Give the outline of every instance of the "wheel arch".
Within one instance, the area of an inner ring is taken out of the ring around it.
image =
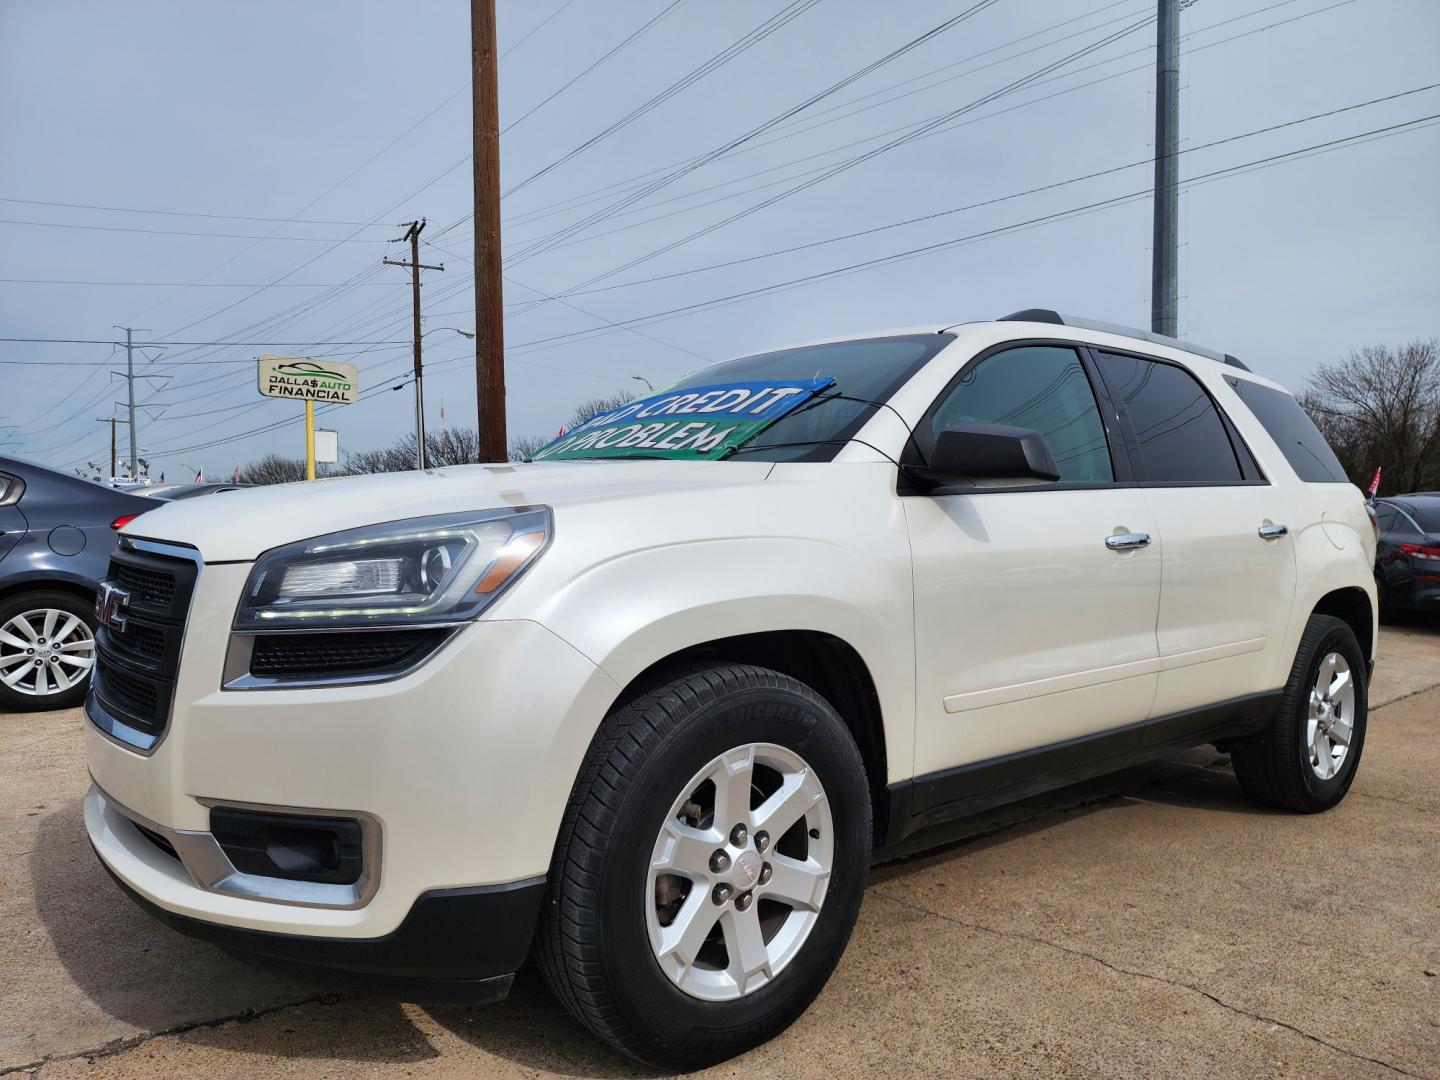
[[[10,578],[0,584],[0,603],[4,603],[16,596],[29,592],[41,592],[50,591],[67,593],[89,604],[94,604],[96,593],[94,584],[79,578],[44,576]]]
[[[1367,661],[1373,661],[1375,638],[1375,611],[1369,595],[1364,589],[1357,587],[1345,587],[1330,591],[1319,598],[1311,610],[1311,614],[1328,615],[1342,620],[1350,626],[1361,646],[1362,652]]]
[[[827,700],[840,716],[855,739],[865,765],[877,847],[886,834],[888,809],[887,786],[889,763],[885,721],[876,682],[862,655],[847,641],[832,634],[814,629],[783,629],[740,634],[691,644],[654,661],[624,686],[611,709],[618,708],[677,671],[697,663],[714,664],[743,663],[778,671],[809,686]]]

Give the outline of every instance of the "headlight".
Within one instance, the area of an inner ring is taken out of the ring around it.
[[[536,559],[551,539],[551,516],[548,508],[525,507],[409,519],[335,533],[276,548],[260,556],[249,578],[235,620],[235,629],[329,628],[451,623],[473,619]]]

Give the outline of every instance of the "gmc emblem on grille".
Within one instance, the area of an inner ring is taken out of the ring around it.
[[[101,583],[96,605],[96,614],[99,623],[121,633],[127,622],[121,611],[128,602],[130,593],[126,590],[108,581]]]

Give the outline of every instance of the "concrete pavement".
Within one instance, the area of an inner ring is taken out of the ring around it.
[[[1241,798],[1224,758],[1207,751],[1038,799],[915,841],[911,856],[876,870],[849,950],[824,995],[782,1038],[712,1072],[717,1076],[916,1075],[1440,1076],[1440,688],[1440,625],[1384,630],[1364,760],[1350,798],[1332,813],[1305,818],[1258,809]],[[422,1076],[641,1076],[579,1028],[526,971],[509,1003],[484,1009],[432,1009],[318,997],[313,990],[260,974],[219,952],[173,934],[131,907],[98,868],[84,838],[78,802],[86,787],[78,712],[0,718],[0,1074],[40,1064],[39,1076]]]

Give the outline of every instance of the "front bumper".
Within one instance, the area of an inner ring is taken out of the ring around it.
[[[261,956],[378,975],[398,965],[400,976],[447,982],[504,977],[524,958],[564,807],[593,734],[619,689],[590,661],[539,623],[487,618],[468,626],[419,669],[386,683],[299,689],[221,690],[230,622],[249,567],[242,563],[204,566],[191,604],[168,725],[147,754],[104,732],[98,716],[86,725],[87,759],[95,787],[86,804],[87,831],[100,860],[131,894],[183,930]],[[364,824],[364,878],[352,887],[318,886],[239,872],[217,855],[210,832],[212,807],[358,820]],[[167,854],[137,823],[179,848]],[[449,946],[437,939],[453,930]]]
[[[468,888],[432,890],[421,894],[400,926],[391,934],[369,939],[330,939],[256,931],[181,916],[148,900],[101,860],[102,864],[125,893],[151,915],[182,934],[211,943],[288,975],[345,992],[371,994],[424,1004],[476,1005],[504,999],[527,952],[545,889],[544,880]]]

